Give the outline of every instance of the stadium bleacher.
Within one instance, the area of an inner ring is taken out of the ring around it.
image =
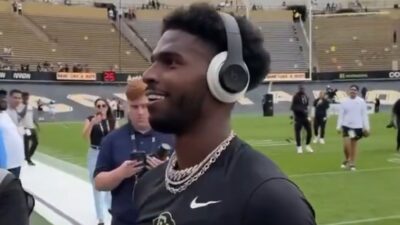
[[[299,36],[303,35],[304,36],[299,25],[292,22],[292,13],[289,11],[278,10],[264,11],[252,11],[250,15],[252,20],[258,28],[260,28],[265,40],[265,47],[271,54],[272,61],[271,66],[271,72],[305,72],[308,68],[308,57],[304,50],[308,47],[306,43],[303,43]],[[159,14],[153,14],[158,10],[138,10],[137,16],[137,20],[131,21],[128,22],[136,32],[151,48],[155,47],[160,35],[161,20],[162,16]],[[152,13],[146,13],[152,11]]]
[[[342,17],[316,17],[313,22],[313,50],[318,60],[319,71],[323,72],[342,71],[355,71],[392,70],[392,60],[400,60],[400,46],[393,43],[393,31],[400,26],[400,20],[397,20],[387,15],[368,15],[364,16]]]
[[[11,12],[10,2],[0,4],[0,31],[4,30],[0,43],[0,47],[12,47],[13,55],[10,60],[12,64],[32,64],[31,71],[38,63],[49,62],[53,64],[62,63],[71,66],[77,63],[89,66],[92,71],[100,71],[107,70],[111,67],[118,68],[119,63],[122,72],[142,71],[150,64],[143,55],[135,46],[135,41],[126,39],[123,35],[119,35],[118,28],[114,26],[107,17],[106,9],[84,6],[70,6],[49,4],[33,2],[27,2],[24,6],[22,18]],[[307,71],[308,66],[307,45],[304,41],[303,33],[299,24],[293,23],[291,11],[279,10],[258,11],[251,11],[250,18],[261,31],[265,39],[265,46],[271,54],[272,59],[271,72],[303,72]],[[148,10],[137,9],[135,13],[137,19],[132,21],[125,20],[136,34],[150,49],[154,48],[160,36],[161,19],[172,9]],[[168,6],[173,6],[176,2],[168,0]],[[231,11],[236,7],[226,7],[224,11]],[[39,37],[38,32],[48,38]],[[244,13],[239,10],[239,15]],[[28,39],[29,45],[25,44]]]
[[[49,37],[49,41],[40,40],[29,27],[21,22],[19,17],[3,7],[3,12],[0,13],[0,26],[3,31],[3,38],[0,38],[0,47],[4,46],[11,47],[14,53],[10,60],[12,64],[31,64],[35,65],[47,61],[53,64],[60,62],[63,64],[67,64],[71,67],[76,63],[85,65],[86,63],[92,71],[101,71],[110,69],[111,66],[118,71],[125,72],[143,71],[149,64],[147,61],[124,37],[120,36],[116,28],[111,25],[107,18],[105,9],[98,9],[91,7],[75,6],[71,7],[56,5],[33,3],[27,3],[24,7],[24,17],[31,22],[35,29],[39,29]],[[26,44],[28,39],[30,44]]]

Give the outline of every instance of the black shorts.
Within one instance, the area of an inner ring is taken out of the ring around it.
[[[363,130],[360,128],[355,129],[344,126],[342,126],[343,136],[344,137],[350,137],[352,139],[358,140],[362,138],[363,136]]]

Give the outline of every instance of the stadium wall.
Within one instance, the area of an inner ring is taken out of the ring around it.
[[[143,72],[127,73],[117,73],[113,71],[106,71],[99,73],[90,72],[86,73],[58,72],[41,72],[19,71],[0,71],[0,82],[24,82],[47,83],[63,83],[96,84],[124,84],[129,80],[137,76],[141,76]],[[348,72],[332,72],[314,73],[312,74],[299,72],[299,73],[292,72],[284,73],[271,73],[266,76],[264,80],[265,83],[272,82],[283,82],[290,83],[302,81],[356,81],[363,80],[361,81],[376,80],[390,80],[388,81],[400,80],[400,71],[395,71],[387,70],[385,71],[370,71]]]

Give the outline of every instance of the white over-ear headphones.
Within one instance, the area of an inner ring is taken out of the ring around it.
[[[239,27],[234,17],[225,13],[219,13],[225,27],[227,39],[227,50],[216,55],[210,62],[207,73],[207,81],[209,89],[213,96],[218,100],[225,103],[234,103],[245,94],[249,85],[250,77],[248,69],[243,59],[242,42]]]

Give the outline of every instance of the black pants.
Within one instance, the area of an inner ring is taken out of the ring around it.
[[[300,120],[296,120],[294,125],[295,133],[296,143],[298,147],[301,146],[301,129],[304,127],[306,131],[306,145],[309,145],[311,141],[312,135],[311,125],[309,121],[306,119],[298,119]]]
[[[31,161],[31,157],[32,157],[38,145],[38,138],[37,133],[35,129],[30,129],[31,133],[31,135],[30,136],[24,135],[24,141],[25,155],[25,159],[29,162]]]
[[[317,116],[314,119],[314,133],[316,137],[318,136],[323,139],[325,135],[325,131],[326,121],[327,120],[323,119],[327,117]],[[320,134],[318,131],[320,128]]]

